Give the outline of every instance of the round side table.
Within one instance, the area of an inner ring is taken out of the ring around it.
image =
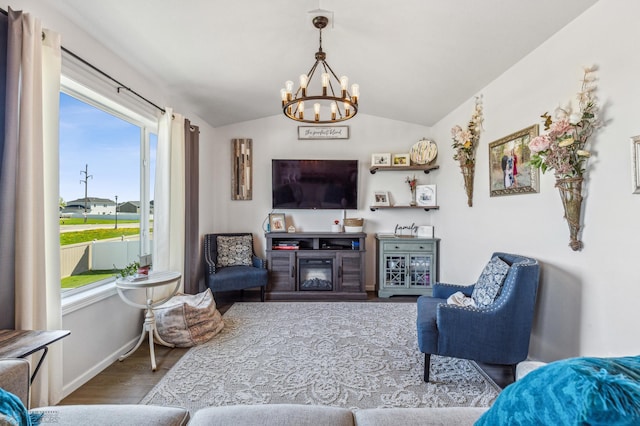
[[[148,334],[152,371],[156,371],[156,363],[154,349],[154,336],[158,343],[170,347],[174,347],[174,345],[166,342],[159,336],[157,329],[153,308],[162,305],[171,299],[178,291],[180,284],[181,273],[169,271],[161,271],[157,272],[150,272],[148,278],[140,280],[130,280],[126,278],[118,278],[115,283],[118,294],[124,302],[131,306],[145,310],[145,317],[140,338],[136,344],[131,350],[119,357],[119,360],[122,361],[138,349]],[[158,300],[153,301],[153,292],[154,288],[170,284],[175,282],[175,286],[169,295]],[[125,294],[124,290],[145,290],[145,304],[138,303],[132,300]]]

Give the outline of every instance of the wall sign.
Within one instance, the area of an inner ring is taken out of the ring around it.
[[[317,139],[349,139],[349,126],[298,126],[298,140]]]

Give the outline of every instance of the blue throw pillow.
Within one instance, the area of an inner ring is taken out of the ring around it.
[[[486,265],[474,287],[471,297],[478,307],[485,307],[490,306],[499,295],[504,281],[509,269],[509,265],[497,256],[495,256]]]
[[[513,425],[615,425],[629,426],[640,424],[640,356],[615,358],[573,358],[554,362],[533,371],[520,380],[506,387],[489,410],[474,424],[478,426]]]

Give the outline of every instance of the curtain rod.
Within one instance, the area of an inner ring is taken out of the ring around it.
[[[129,87],[125,85],[105,72],[100,69],[74,53],[63,46],[61,46],[61,50],[72,57],[113,82],[119,85],[116,89],[118,94],[119,94],[121,90],[125,90],[152,106],[164,113],[166,112],[166,110],[138,93]],[[0,7],[0,12],[8,17],[8,12]]]
[[[166,112],[165,109],[159,106],[130,88],[100,69],[66,48],[61,46],[62,51],[71,56],[82,63],[103,76],[118,84],[117,93],[120,93],[121,90],[125,90],[164,113]]]

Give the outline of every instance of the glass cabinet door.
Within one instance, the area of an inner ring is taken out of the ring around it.
[[[409,260],[408,283],[410,287],[425,288],[431,288],[431,273],[432,255],[413,254],[409,254]]]
[[[384,287],[402,287],[406,286],[406,255],[397,255],[386,255],[384,262]]]

